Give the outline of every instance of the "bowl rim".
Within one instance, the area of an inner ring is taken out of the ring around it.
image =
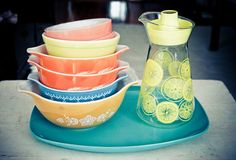
[[[125,84],[114,94],[110,96],[106,97],[105,98],[92,101],[84,102],[63,102],[51,100],[43,97],[34,91],[32,89],[32,85],[36,86],[35,85],[37,84],[31,84],[33,83],[29,81],[25,81],[25,83],[30,83],[31,85],[30,89],[28,89],[29,86],[26,86],[26,84],[22,84],[25,86],[23,87],[27,87],[27,89],[21,89],[22,85],[20,83],[17,87],[17,90],[20,92],[26,93],[32,95],[32,94],[41,100],[46,101],[48,103],[54,104],[52,103],[66,105],[68,107],[73,107],[79,105],[83,105],[102,102],[102,101],[106,101],[115,97],[122,93],[124,90],[128,88],[132,85],[138,84],[139,82],[139,80],[134,80],[136,81],[130,81],[129,83]]]
[[[76,93],[80,94],[81,92],[81,94],[85,92],[90,92],[88,93],[94,92],[100,90],[107,89],[107,88],[112,86],[113,84],[118,83],[122,80],[126,79],[128,76],[128,74],[124,72],[123,73],[125,74],[121,75],[120,73],[120,77],[116,78],[116,80],[109,84],[102,87],[86,90],[62,90],[49,87],[40,82],[39,77],[39,76],[38,72],[33,72],[28,75],[27,79],[36,83],[40,86],[41,86],[47,89],[48,90],[54,91],[62,93]]]
[[[114,31],[112,32],[114,32],[116,36],[112,38],[108,39],[94,40],[89,40],[85,41],[87,40],[82,41],[74,40],[65,40],[53,38],[49,37],[45,35],[45,32],[42,33],[42,36],[45,43],[47,46],[47,44],[52,45],[50,41],[49,43],[47,42],[46,44],[45,40],[48,41],[48,40],[51,41],[59,43],[71,44],[72,43],[73,45],[73,43],[77,44],[75,43],[81,44],[79,43],[84,44],[89,44],[100,43],[104,43],[112,41],[115,41],[119,39],[120,38],[120,34],[118,32]],[[58,45],[55,46],[61,46],[60,44]],[[52,44],[54,45],[56,44]]]
[[[113,73],[117,71],[120,71],[126,69],[130,67],[128,63],[124,61],[118,60],[118,67],[116,68],[114,68],[105,72],[100,73],[88,74],[70,74],[58,72],[51,70],[48,69],[42,66],[37,62],[34,62],[37,60],[30,60],[30,58],[33,59],[33,58],[37,58],[36,56],[32,55],[31,55],[27,61],[29,63],[32,65],[36,66],[37,70],[40,69],[40,70],[42,69],[43,70],[57,75],[69,77],[92,77],[106,75]]]
[[[46,49],[46,45],[45,44],[41,44],[41,45],[35,47],[27,48],[27,53],[32,55],[35,54],[42,56],[51,58],[55,59],[68,60],[82,60],[80,61],[87,60],[95,60],[95,59],[97,60],[104,59],[106,58],[115,56],[125,52],[129,50],[130,48],[126,45],[121,45],[123,44],[117,45],[115,53],[99,57],[94,57],[84,58],[80,58],[66,57],[62,57],[50,55],[47,53],[48,54],[39,51],[35,51],[37,50],[41,48],[42,48]]]
[[[44,32],[56,33],[61,34],[60,32],[65,32],[77,30],[79,29],[79,30],[90,29],[96,26],[100,26],[108,24],[107,23],[112,25],[112,20],[109,18],[93,18],[91,19],[85,19],[69,22],[62,23],[51,26],[48,27],[44,29]],[[78,23],[85,23],[83,24],[89,23],[89,25],[75,26],[77,25],[74,25]],[[58,28],[62,26],[62,27],[66,26],[64,27],[66,28]],[[71,26],[73,26],[72,28],[68,28]],[[102,21],[99,23],[97,22]]]

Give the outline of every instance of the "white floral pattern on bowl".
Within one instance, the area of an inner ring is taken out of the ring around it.
[[[91,115],[86,115],[86,117],[79,119],[72,117],[71,117],[64,115],[64,117],[60,117],[56,119],[57,122],[62,124],[66,124],[66,126],[80,125],[81,126],[86,127],[93,126],[95,122],[99,123],[104,122],[112,116],[115,112],[108,111],[102,114],[97,117],[95,117]]]
[[[58,95],[51,93],[47,92],[43,93],[48,97],[50,97],[51,100],[58,100],[62,102],[84,102],[86,101],[99,99],[104,98],[110,95],[111,95],[114,90],[115,89],[110,89],[110,90],[92,95],[84,96],[70,96],[62,95]]]

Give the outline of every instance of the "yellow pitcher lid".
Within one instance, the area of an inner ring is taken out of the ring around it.
[[[146,27],[150,42],[155,44],[164,45],[178,45],[183,44],[187,42],[193,27],[194,27],[194,23],[190,20],[186,18],[178,16],[178,12],[174,10],[164,10],[157,19],[149,21],[146,25]]]

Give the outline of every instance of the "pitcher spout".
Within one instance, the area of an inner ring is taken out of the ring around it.
[[[138,20],[144,24],[144,25],[148,23],[153,23],[152,20],[160,18],[159,17],[159,13],[161,12],[146,12],[142,14],[141,14],[138,19]],[[158,25],[157,23],[156,25]]]
[[[146,17],[146,13],[143,13],[143,14],[139,16],[138,21],[139,21],[145,25],[145,24],[149,22],[149,21]]]

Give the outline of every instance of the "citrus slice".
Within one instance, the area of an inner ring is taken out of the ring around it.
[[[180,101],[178,100],[182,99],[183,95],[183,89],[184,83],[185,83],[183,79],[179,77],[171,77],[167,79],[166,79],[162,85],[161,87],[161,91],[164,97],[171,100],[176,101]]]
[[[151,114],[155,112],[156,108],[156,103],[157,105],[156,99],[153,95],[147,94],[143,96],[142,107],[143,105],[143,111],[148,114]]]
[[[180,104],[179,111],[179,118],[183,121],[187,121],[191,119],[194,109],[193,100],[191,101],[182,101],[184,102]]]
[[[170,75],[173,76],[178,76],[179,72],[178,73],[181,63],[180,61],[175,61],[171,62],[168,66],[168,70]]]
[[[178,111],[179,111],[178,107],[175,103],[171,102],[162,102],[157,105],[156,114],[156,118],[161,122],[165,124],[169,124],[175,121],[176,119],[177,121],[178,115]]]
[[[173,57],[171,52],[167,50],[162,50],[160,51],[156,51],[153,55],[153,59],[159,63],[164,68],[168,66],[173,60]]]
[[[153,60],[152,59],[148,59],[146,63],[143,79],[144,82],[148,85],[154,87],[154,86],[158,86],[158,85],[161,81],[163,77],[163,70],[159,64]]]
[[[181,64],[179,68],[179,75],[184,79],[190,79],[191,75],[191,72],[189,60],[187,57]]]
[[[183,87],[183,98],[188,101],[191,101],[193,99],[193,95],[192,80],[191,79],[187,79],[189,80],[185,81],[185,83]]]

